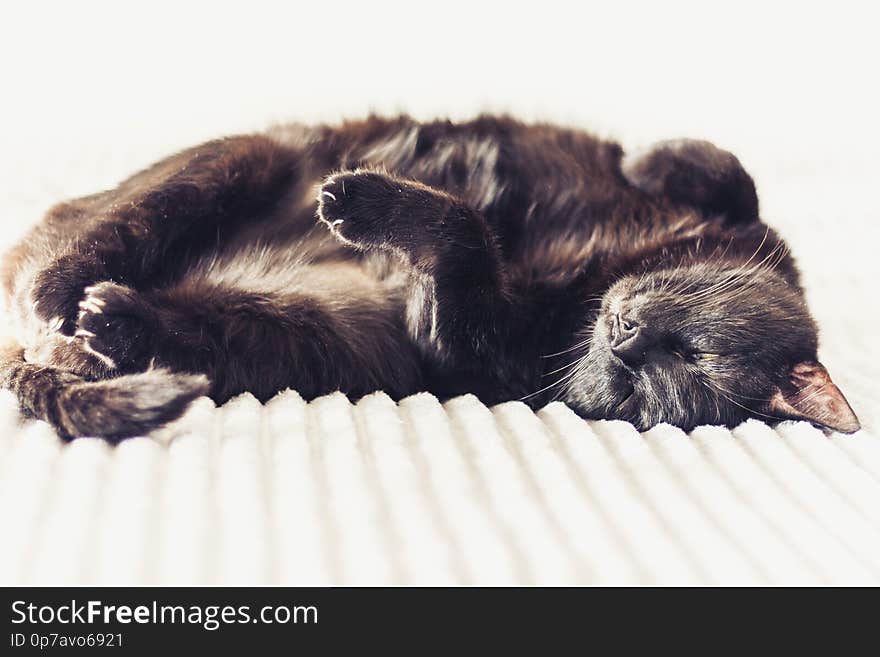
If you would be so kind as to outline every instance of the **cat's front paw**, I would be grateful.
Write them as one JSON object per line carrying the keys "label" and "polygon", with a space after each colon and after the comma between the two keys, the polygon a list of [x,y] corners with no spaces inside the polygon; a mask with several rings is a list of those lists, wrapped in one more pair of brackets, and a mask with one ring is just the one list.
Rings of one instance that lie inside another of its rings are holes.
{"label": "cat's front paw", "polygon": [[79,310],[75,333],[75,339],[81,342],[83,348],[103,361],[108,368],[122,371],[141,369],[147,365],[152,337],[155,333],[155,315],[152,307],[136,290],[106,281],[85,288],[85,295],[79,303]]}
{"label": "cat's front paw", "polygon": [[78,305],[83,296],[85,288],[101,278],[98,265],[81,255],[68,255],[60,258],[37,274],[32,289],[33,308],[37,317],[47,323],[51,329],[69,336],[73,335],[79,310]]}

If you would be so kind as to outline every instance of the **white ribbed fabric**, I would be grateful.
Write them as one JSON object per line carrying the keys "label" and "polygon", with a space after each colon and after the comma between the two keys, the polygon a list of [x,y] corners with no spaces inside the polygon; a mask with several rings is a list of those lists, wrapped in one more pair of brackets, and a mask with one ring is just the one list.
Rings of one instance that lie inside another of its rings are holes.
{"label": "white ribbed fabric", "polygon": [[516,401],[489,409],[470,395],[442,404],[426,393],[396,403],[380,392],[353,404],[339,393],[307,403],[290,390],[263,406],[246,394],[217,409],[208,399],[199,400],[186,416],[156,437],[132,439],[114,447],[93,438],[63,444],[44,423],[20,420],[11,395],[2,394],[0,438],[0,581],[4,584],[664,584],[880,584],[880,439],[868,433],[829,437],[806,424],[782,424],[776,430],[754,421],[733,430],[700,427],[689,436],[665,424],[642,434],[622,422],[586,422],[558,402],[536,413]]}

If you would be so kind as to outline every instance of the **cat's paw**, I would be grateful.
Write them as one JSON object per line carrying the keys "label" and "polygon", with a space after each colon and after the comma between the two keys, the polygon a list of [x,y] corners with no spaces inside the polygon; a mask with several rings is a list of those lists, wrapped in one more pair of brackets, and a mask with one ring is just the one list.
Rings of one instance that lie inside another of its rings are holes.
{"label": "cat's paw", "polygon": [[342,172],[328,177],[322,185],[318,195],[318,218],[341,240],[354,246],[365,248],[374,245],[376,233],[382,230],[381,224],[394,199],[393,182],[389,177],[373,172]]}
{"label": "cat's paw", "polygon": [[413,239],[414,233],[428,225],[433,219],[442,215],[444,207],[449,205],[449,198],[444,194],[413,181],[403,180],[379,172],[358,170],[351,172],[343,172],[332,175],[325,180],[318,194],[318,217],[340,240],[362,249],[373,248],[391,249],[402,246]]}
{"label": "cat's paw", "polygon": [[413,266],[432,271],[438,258],[445,254],[453,258],[466,254],[473,256],[487,251],[492,240],[484,221],[473,210],[447,193],[412,180],[403,180],[387,174],[370,171],[358,170],[334,174],[326,179],[318,194],[318,216],[338,239],[361,250],[376,249],[392,253],[407,260]]}
{"label": "cat's paw", "polygon": [[687,139],[660,142],[643,153],[623,157],[622,172],[630,184],[651,195],[664,196],[677,203],[688,205],[697,209],[707,217],[725,216],[731,223],[743,223],[758,220],[758,200],[753,181],[740,162],[734,155],[706,141]]}
{"label": "cat's paw", "polygon": [[155,319],[152,307],[138,292],[128,287],[105,281],[85,288],[85,295],[78,305],[79,310],[74,338],[81,343],[83,349],[101,359],[108,368],[122,371],[143,368],[147,364],[152,337],[155,333]]}
{"label": "cat's paw", "polygon": [[60,258],[37,274],[31,292],[34,311],[37,317],[47,323],[51,330],[60,332],[68,336],[73,335],[79,310],[78,305],[83,296],[85,288],[101,278],[99,267],[85,256],[77,255],[68,255]]}

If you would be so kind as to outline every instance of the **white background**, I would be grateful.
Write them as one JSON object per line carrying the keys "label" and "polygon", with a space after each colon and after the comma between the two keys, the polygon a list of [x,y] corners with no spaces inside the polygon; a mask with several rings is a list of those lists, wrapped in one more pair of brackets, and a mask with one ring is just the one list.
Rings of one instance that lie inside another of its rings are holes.
{"label": "white background", "polygon": [[[0,44],[3,101],[0,139],[12,145],[50,146],[59,156],[74,147],[85,156],[110,144],[163,154],[170,144],[182,145],[223,133],[258,128],[272,121],[358,116],[369,110],[411,112],[421,117],[444,115],[465,117],[484,109],[577,123],[633,142],[672,135],[705,136],[745,155],[756,142],[778,151],[781,162],[790,151],[807,160],[814,143],[867,157],[878,146],[878,49],[871,3],[759,3],[507,2],[390,2],[380,1],[344,2],[57,2],[8,3],[3,11]],[[14,154],[4,148],[4,165]]]}

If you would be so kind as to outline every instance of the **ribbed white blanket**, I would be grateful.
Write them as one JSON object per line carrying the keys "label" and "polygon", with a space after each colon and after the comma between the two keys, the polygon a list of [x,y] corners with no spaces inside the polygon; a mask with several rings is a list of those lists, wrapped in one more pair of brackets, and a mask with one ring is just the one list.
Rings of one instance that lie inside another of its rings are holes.
{"label": "ribbed white blanket", "polygon": [[82,439],[65,446],[44,423],[27,422],[21,428],[12,398],[3,396],[0,448],[0,513],[5,531],[0,548],[0,580],[4,583],[57,584],[336,584],[799,583],[879,583],[880,574],[880,440],[866,434],[829,437],[805,424],[782,425],[777,432],[756,421],[733,431],[703,427],[689,436],[666,425],[641,435],[624,422],[585,422],[558,402],[535,414],[520,402],[487,408],[469,395],[441,405],[430,394],[416,395],[398,405],[380,393],[352,405],[339,393],[305,404],[295,392],[286,392],[263,407],[247,394],[216,410],[206,398],[160,437],[129,440],[114,448],[96,439]]}

